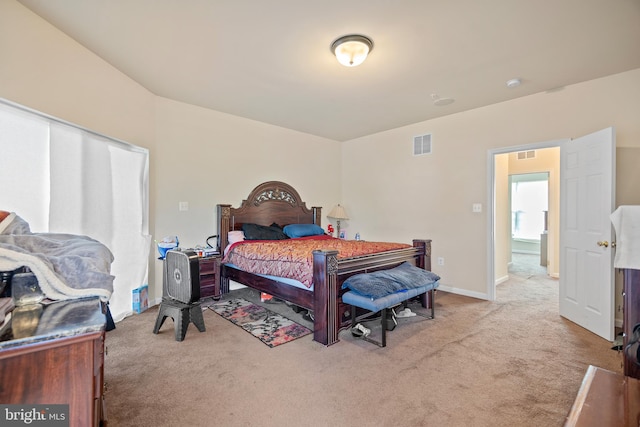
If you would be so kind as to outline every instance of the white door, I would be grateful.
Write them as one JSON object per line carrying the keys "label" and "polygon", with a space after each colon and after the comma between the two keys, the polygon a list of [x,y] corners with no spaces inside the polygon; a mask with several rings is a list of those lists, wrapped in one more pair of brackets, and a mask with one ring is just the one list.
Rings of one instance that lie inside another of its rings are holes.
{"label": "white door", "polygon": [[611,247],[612,227],[610,216],[615,207],[614,195],[615,157],[615,136],[613,128],[608,128],[592,134],[566,142],[561,146],[560,231],[560,279],[559,283],[560,315],[598,335],[610,341],[614,340],[614,271],[612,266],[613,252]]}

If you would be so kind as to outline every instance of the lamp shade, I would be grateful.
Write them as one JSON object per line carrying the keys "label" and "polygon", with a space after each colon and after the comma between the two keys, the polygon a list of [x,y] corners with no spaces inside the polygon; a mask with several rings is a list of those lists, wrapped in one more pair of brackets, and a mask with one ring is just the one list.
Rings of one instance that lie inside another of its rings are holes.
{"label": "lamp shade", "polygon": [[339,204],[333,207],[333,208],[327,216],[330,218],[339,219],[337,220],[349,219],[344,208]]}
{"label": "lamp shade", "polygon": [[331,46],[331,50],[334,54],[340,64],[349,67],[353,67],[361,64],[367,57],[373,48],[373,42],[365,36],[353,34],[341,37],[334,41]]}

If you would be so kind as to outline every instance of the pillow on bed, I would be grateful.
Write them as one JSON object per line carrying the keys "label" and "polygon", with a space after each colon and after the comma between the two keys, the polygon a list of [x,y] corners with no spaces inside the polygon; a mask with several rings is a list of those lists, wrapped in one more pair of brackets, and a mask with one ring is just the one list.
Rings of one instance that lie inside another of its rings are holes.
{"label": "pillow on bed", "polygon": [[296,238],[310,236],[321,235],[325,234],[323,228],[316,224],[291,224],[284,227],[283,231],[288,237],[292,238]]}
{"label": "pillow on bed", "polygon": [[242,230],[244,233],[245,240],[279,240],[288,239],[288,236],[284,233],[280,227],[273,223],[271,226],[265,226],[251,223],[247,223],[242,225]]}
{"label": "pillow on bed", "polygon": [[241,241],[245,240],[244,232],[242,231],[229,231],[228,234],[228,243],[231,244]]}

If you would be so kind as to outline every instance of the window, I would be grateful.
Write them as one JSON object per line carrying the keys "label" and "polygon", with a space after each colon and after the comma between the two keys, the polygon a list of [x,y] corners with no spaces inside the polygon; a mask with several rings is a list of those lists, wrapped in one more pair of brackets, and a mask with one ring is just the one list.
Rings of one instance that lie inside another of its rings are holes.
{"label": "window", "polygon": [[0,205],[0,209],[15,212],[29,223],[33,232],[56,232],[87,235],[106,245],[114,255],[115,260],[111,267],[111,273],[115,276],[114,291],[110,301],[110,310],[116,321],[132,312],[132,291],[147,282],[148,261],[151,239],[148,230],[148,150],[110,138],[4,101],[0,105]]}
{"label": "window", "polygon": [[514,175],[511,178],[511,205],[512,227],[512,237],[515,239],[532,240],[539,241],[542,233],[546,230],[545,217],[545,213],[548,209],[548,174],[536,174]]}

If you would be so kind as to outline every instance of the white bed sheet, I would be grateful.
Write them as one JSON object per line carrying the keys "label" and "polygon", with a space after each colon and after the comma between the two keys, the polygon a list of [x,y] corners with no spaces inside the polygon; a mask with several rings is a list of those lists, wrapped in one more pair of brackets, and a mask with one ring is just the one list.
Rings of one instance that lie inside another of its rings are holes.
{"label": "white bed sheet", "polygon": [[[303,289],[307,291],[313,291],[314,285],[313,287],[313,283],[309,289],[303,284],[301,282],[294,279],[286,278],[275,276],[260,274],[256,274],[257,275],[269,279],[278,281],[297,288]],[[240,270],[235,264],[227,263],[224,265]]]}

